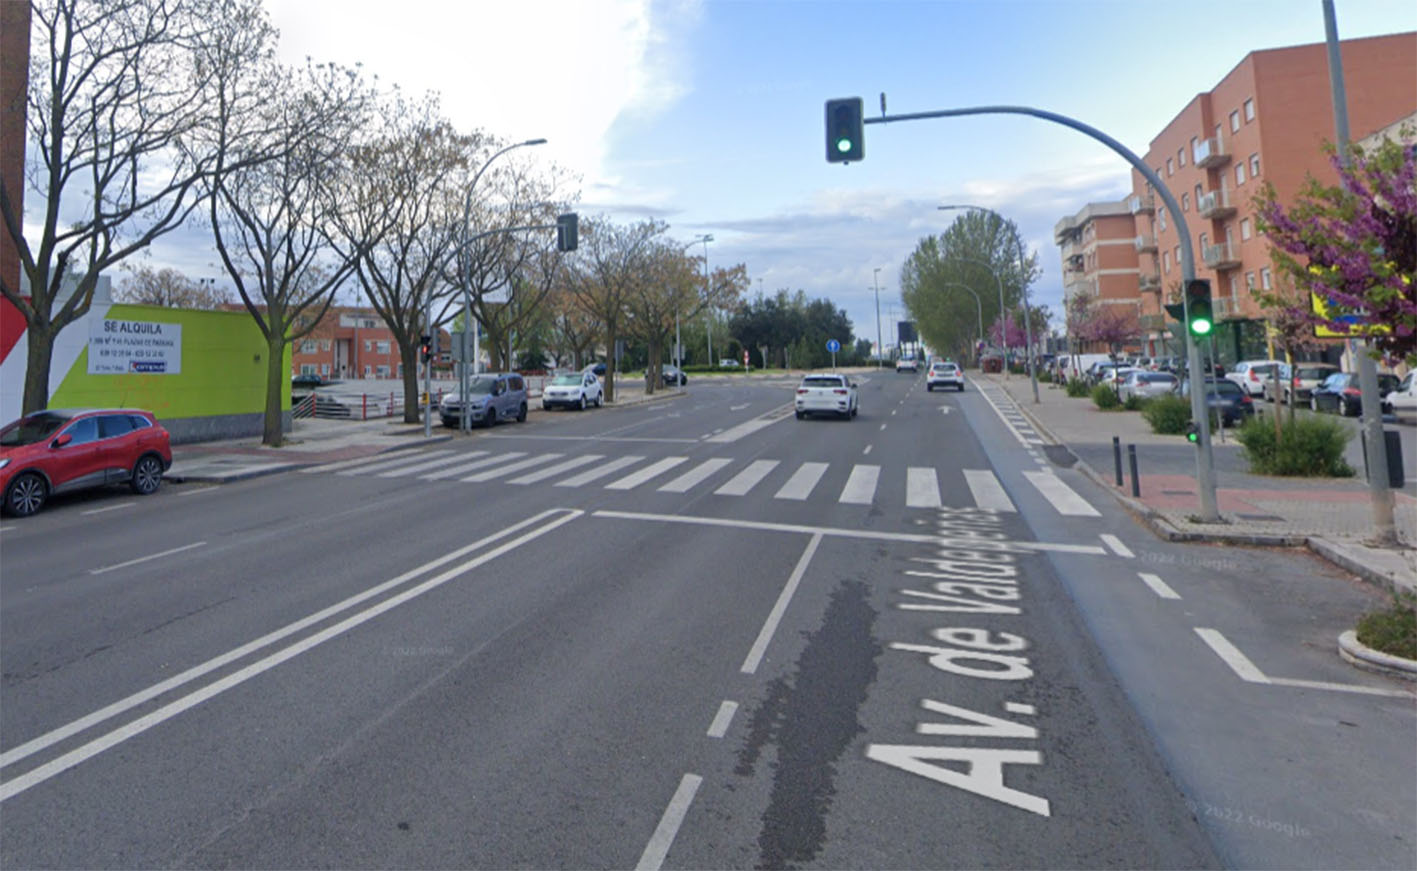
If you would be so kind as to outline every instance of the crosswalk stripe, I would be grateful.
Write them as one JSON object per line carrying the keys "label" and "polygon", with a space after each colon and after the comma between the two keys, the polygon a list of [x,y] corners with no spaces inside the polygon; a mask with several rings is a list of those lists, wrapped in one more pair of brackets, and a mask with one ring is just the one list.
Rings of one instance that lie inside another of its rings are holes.
{"label": "crosswalk stripe", "polygon": [[828,467],[828,463],[812,462],[804,462],[792,476],[777,492],[774,498],[781,499],[806,500]]}
{"label": "crosswalk stripe", "polygon": [[715,491],[715,495],[738,496],[745,495],[780,463],[776,460],[756,460],[725,484]]}
{"label": "crosswalk stripe", "polygon": [[845,486],[838,499],[839,503],[854,504],[870,504],[874,495],[879,475],[880,467],[875,465],[865,465],[859,464],[854,466]]}
{"label": "crosswalk stripe", "polygon": [[508,483],[522,485],[535,483],[565,472],[573,470],[587,464],[604,458],[603,455],[589,454],[575,457],[529,474],[510,480]]}
{"label": "crosswalk stripe", "polygon": [[993,472],[989,470],[965,469],[963,473],[976,505],[979,509],[996,511],[1013,512],[1017,510]]}
{"label": "crosswalk stripe", "polygon": [[666,457],[633,473],[606,485],[606,489],[623,490],[628,490],[638,486],[665,472],[687,461],[688,457]]}
{"label": "crosswalk stripe", "polygon": [[716,458],[705,461],[657,489],[661,492],[685,492],[705,480],[711,475],[730,463],[731,459]]}
{"label": "crosswalk stripe", "polygon": [[936,471],[933,467],[907,467],[906,505],[912,508],[937,508],[942,506]]}
{"label": "crosswalk stripe", "polygon": [[466,477],[462,478],[462,482],[479,482],[491,480],[560,458],[563,454],[557,453],[547,453],[530,457],[526,459],[501,466]]}
{"label": "crosswalk stripe", "polygon": [[[382,453],[373,455],[312,466],[300,469],[300,473],[309,474],[331,472],[347,468],[366,465],[381,464],[388,461],[388,455]],[[418,452],[418,456],[427,456],[426,452]]]}
{"label": "crosswalk stripe", "polygon": [[466,472],[498,463],[506,460],[524,456],[526,452],[513,452],[509,453],[491,456],[474,462],[456,465],[440,471],[418,476],[422,480],[438,480],[460,476]]}
{"label": "crosswalk stripe", "polygon": [[1024,475],[1054,507],[1061,514],[1071,516],[1086,516],[1101,517],[1100,513],[1052,472],[1044,471],[1024,471]]}
{"label": "crosswalk stripe", "polygon": [[602,466],[597,467],[557,483],[555,486],[562,487],[579,487],[611,474],[644,459],[642,456],[626,456],[611,461]]}
{"label": "crosswalk stripe", "polygon": [[[388,478],[405,476],[446,465],[448,460],[445,456],[430,461],[397,468],[389,471],[382,472],[377,476]],[[461,455],[459,459],[487,455],[487,451],[478,450],[467,452]],[[366,470],[359,470],[346,474],[359,474]]]}
{"label": "crosswalk stripe", "polygon": [[336,474],[344,476],[360,475],[418,462],[424,459],[430,459],[436,456],[443,456],[454,452],[451,450],[435,450],[426,452],[406,453],[393,459],[385,459],[381,462],[340,471]]}

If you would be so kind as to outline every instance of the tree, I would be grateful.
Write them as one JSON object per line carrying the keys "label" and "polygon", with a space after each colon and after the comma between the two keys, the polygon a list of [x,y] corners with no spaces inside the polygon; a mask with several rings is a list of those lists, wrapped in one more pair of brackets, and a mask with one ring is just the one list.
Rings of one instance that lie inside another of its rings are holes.
{"label": "tree", "polygon": [[233,302],[234,298],[227,290],[212,283],[200,283],[170,266],[158,269],[145,265],[125,264],[124,269],[130,274],[120,281],[113,298],[118,302],[169,307],[215,310]]}
{"label": "tree", "polygon": [[[28,137],[37,155],[26,167],[26,184],[42,198],[43,210],[33,247],[25,238],[20,196],[0,182],[0,218],[16,248],[30,289],[27,298],[0,275],[0,292],[26,318],[28,355],[22,409],[25,414],[47,407],[53,344],[58,332],[88,313],[100,274],[179,226],[200,203],[203,183],[217,170],[223,149],[236,144],[211,136],[210,121],[217,105],[235,114],[254,109],[265,96],[243,71],[268,59],[275,37],[258,0],[101,0],[35,0],[27,112]],[[66,289],[63,279],[72,272],[77,285]]]}
{"label": "tree", "polygon": [[1327,149],[1340,180],[1337,186],[1324,186],[1310,176],[1288,209],[1280,203],[1273,185],[1267,182],[1256,200],[1259,227],[1274,245],[1273,256],[1280,272],[1288,275],[1304,299],[1312,292],[1328,303],[1330,315],[1309,315],[1310,324],[1322,324],[1343,333],[1350,323],[1365,327],[1384,326],[1388,331],[1369,334],[1375,350],[1391,359],[1402,359],[1417,366],[1417,156],[1411,147],[1386,140],[1370,154],[1353,147],[1351,166],[1346,168],[1330,145]]}

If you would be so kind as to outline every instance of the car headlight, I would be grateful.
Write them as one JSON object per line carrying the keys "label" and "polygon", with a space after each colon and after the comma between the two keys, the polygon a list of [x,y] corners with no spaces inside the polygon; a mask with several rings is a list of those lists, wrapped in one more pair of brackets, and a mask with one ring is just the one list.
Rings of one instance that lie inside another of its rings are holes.
{"label": "car headlight", "polygon": [[0,458],[0,469],[6,467],[10,462],[10,458]]}

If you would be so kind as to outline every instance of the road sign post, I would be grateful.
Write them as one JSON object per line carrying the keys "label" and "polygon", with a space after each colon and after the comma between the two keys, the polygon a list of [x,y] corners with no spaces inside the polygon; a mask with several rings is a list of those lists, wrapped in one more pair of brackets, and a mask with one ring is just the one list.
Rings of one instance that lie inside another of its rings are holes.
{"label": "road sign post", "polygon": [[831,338],[826,343],[826,349],[832,354],[832,367],[834,371],[837,367],[836,360],[836,355],[841,346],[838,340]]}

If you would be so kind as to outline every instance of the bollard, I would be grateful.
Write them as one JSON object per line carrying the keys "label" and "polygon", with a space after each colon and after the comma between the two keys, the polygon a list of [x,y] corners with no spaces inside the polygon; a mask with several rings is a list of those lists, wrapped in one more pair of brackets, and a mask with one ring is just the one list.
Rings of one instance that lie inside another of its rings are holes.
{"label": "bollard", "polygon": [[1113,436],[1112,441],[1114,452],[1115,480],[1118,487],[1123,486],[1123,470],[1120,440],[1118,436]]}
{"label": "bollard", "polygon": [[1135,444],[1129,444],[1127,447],[1131,479],[1131,495],[1135,498],[1140,498],[1140,492],[1136,448]]}

